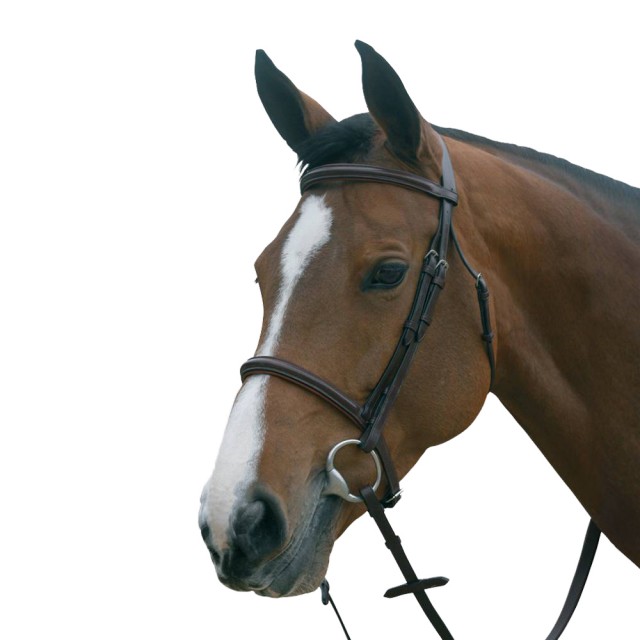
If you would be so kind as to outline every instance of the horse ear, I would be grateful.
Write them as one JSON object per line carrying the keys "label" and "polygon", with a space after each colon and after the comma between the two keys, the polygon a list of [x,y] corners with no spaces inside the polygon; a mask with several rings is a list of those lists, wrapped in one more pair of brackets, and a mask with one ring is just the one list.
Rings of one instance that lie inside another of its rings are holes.
{"label": "horse ear", "polygon": [[301,144],[317,131],[336,120],[314,100],[296,88],[289,78],[278,69],[263,50],[256,50],[255,72],[258,94],[269,117],[277,130],[290,147],[297,153]]}
{"label": "horse ear", "polygon": [[386,135],[388,144],[392,152],[403,161],[415,165],[421,152],[427,150],[429,125],[421,116],[398,75],[388,62],[369,45],[357,39],[355,45],[361,57],[363,89],[367,106],[371,114]]}

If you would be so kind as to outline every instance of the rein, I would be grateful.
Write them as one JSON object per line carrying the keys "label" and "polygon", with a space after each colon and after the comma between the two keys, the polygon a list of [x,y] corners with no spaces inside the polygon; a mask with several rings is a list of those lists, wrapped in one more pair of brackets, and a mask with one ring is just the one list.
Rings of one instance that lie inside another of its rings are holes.
{"label": "rein", "polygon": [[[336,495],[349,502],[363,503],[380,530],[407,583],[388,590],[384,596],[390,598],[412,593],[442,640],[454,640],[452,635],[428,598],[425,590],[445,585],[449,580],[443,577],[418,579],[401,544],[386,516],[385,509],[397,505],[401,492],[397,473],[383,435],[383,428],[400,391],[418,347],[431,323],[437,301],[444,287],[448,267],[447,256],[450,241],[465,267],[475,280],[482,330],[481,338],[485,343],[491,375],[490,392],[495,378],[495,359],[489,303],[489,291],[483,276],[468,263],[456,238],[452,223],[453,208],[458,202],[454,172],[446,145],[440,137],[442,149],[442,175],[440,184],[412,173],[359,164],[330,164],[306,171],[300,179],[301,194],[316,185],[332,181],[365,182],[383,183],[418,191],[440,200],[439,225],[424,256],[412,306],[392,355],[374,388],[362,405],[350,398],[332,384],[298,365],[276,357],[264,356],[252,357],[240,367],[242,381],[253,375],[272,375],[295,384],[320,397],[352,421],[362,432],[360,439],[349,439],[336,444],[328,454],[326,468],[328,481],[322,495]],[[577,605],[588,576],[598,544],[600,532],[595,524],[590,522],[579,563],[565,603],[556,624],[546,640],[557,640],[563,632]],[[351,493],[345,479],[335,467],[334,459],[338,450],[347,445],[358,446],[373,457],[378,472],[373,486],[364,486],[357,494]],[[333,606],[347,638],[348,633],[329,594],[329,583],[324,579],[321,589],[323,603]],[[388,488],[380,500],[375,493],[385,473]]]}

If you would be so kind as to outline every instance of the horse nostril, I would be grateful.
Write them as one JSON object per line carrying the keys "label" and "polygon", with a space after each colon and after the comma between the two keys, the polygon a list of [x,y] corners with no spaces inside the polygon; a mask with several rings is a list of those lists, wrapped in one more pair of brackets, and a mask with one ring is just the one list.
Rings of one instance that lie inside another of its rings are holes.
{"label": "horse nostril", "polygon": [[202,537],[210,553],[212,560],[217,564],[220,560],[220,555],[213,546],[211,538],[211,532],[209,526],[205,523],[201,523],[200,528]]}
{"label": "horse nostril", "polygon": [[238,550],[251,562],[259,561],[281,547],[286,539],[286,522],[282,511],[275,501],[265,497],[247,504],[239,510],[233,523],[233,533]]}

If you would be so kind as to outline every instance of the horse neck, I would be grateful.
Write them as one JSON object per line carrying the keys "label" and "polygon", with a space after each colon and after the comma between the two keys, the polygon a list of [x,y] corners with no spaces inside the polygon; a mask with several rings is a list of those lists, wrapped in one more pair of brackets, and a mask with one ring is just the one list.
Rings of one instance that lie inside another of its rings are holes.
{"label": "horse neck", "polygon": [[[493,294],[497,333],[498,366],[494,392],[543,453],[600,526],[627,555],[640,565],[640,543],[636,532],[640,527],[640,405],[638,360],[640,356],[640,304],[638,298],[638,275],[640,271],[640,247],[620,222],[632,220],[626,211],[614,218],[606,209],[617,205],[604,193],[595,193],[593,184],[582,189],[560,173],[555,181],[548,165],[542,171],[469,146],[456,166],[471,215],[460,216],[459,223],[475,227],[473,236],[482,238],[486,246],[477,252]],[[636,218],[640,231],[640,199],[635,200]]]}

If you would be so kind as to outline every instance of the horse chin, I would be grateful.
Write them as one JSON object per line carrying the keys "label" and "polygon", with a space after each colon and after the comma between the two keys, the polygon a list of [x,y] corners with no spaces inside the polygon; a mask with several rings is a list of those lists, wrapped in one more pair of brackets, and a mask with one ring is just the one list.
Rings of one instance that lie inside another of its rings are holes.
{"label": "horse chin", "polygon": [[281,572],[271,583],[267,588],[254,591],[257,595],[274,598],[297,596],[312,592],[318,589],[326,573],[329,555],[328,551],[320,561],[310,567],[305,557],[298,562],[294,561]]}

